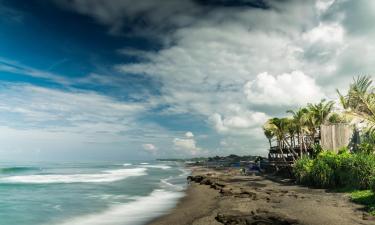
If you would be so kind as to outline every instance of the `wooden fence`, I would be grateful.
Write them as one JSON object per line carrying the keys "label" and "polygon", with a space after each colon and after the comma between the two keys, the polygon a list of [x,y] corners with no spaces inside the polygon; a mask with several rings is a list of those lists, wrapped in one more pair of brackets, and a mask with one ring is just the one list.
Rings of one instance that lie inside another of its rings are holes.
{"label": "wooden fence", "polygon": [[349,144],[353,135],[353,129],[350,125],[346,124],[334,124],[330,125],[322,125],[321,128],[321,145],[323,149],[332,150],[336,152],[338,152],[339,149],[343,147],[347,147]]}

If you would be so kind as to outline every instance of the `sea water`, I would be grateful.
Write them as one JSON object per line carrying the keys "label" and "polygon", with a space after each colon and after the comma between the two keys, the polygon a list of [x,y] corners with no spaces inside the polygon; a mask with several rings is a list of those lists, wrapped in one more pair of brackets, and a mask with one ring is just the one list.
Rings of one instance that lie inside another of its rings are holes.
{"label": "sea water", "polygon": [[190,171],[184,169],[183,165],[175,162],[129,162],[105,163],[101,162],[77,163],[38,163],[18,164],[2,163],[0,167],[0,225],[141,225],[167,212],[176,205],[177,201],[183,196],[186,185],[186,177]]}

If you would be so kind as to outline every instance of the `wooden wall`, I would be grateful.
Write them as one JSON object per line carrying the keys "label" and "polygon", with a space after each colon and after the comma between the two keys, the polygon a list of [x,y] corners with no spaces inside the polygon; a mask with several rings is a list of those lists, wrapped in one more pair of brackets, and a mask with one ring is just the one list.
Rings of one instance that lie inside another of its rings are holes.
{"label": "wooden wall", "polygon": [[346,124],[333,124],[331,125],[322,125],[321,128],[321,145],[324,149],[336,151],[337,153],[340,148],[348,146],[352,137],[353,133],[353,129],[350,125]]}

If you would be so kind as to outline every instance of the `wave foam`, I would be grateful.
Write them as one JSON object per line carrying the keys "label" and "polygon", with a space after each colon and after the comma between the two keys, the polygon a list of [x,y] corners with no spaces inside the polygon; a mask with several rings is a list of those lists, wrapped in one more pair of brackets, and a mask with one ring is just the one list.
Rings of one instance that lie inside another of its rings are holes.
{"label": "wave foam", "polygon": [[0,178],[0,182],[13,183],[25,183],[36,184],[59,183],[90,183],[111,182],[118,181],[124,179],[128,177],[141,176],[146,175],[146,168],[135,168],[133,169],[128,169],[108,170],[101,173],[95,174],[60,174],[54,175],[50,174],[46,175],[35,175],[15,176]]}
{"label": "wave foam", "polygon": [[124,204],[112,206],[107,210],[101,213],[97,214],[92,214],[76,218],[71,219],[60,224],[61,225],[139,225],[144,223],[163,214],[168,210],[174,207],[178,199],[185,195],[181,192],[171,192],[163,190],[155,190],[148,196],[140,197],[135,201]]}
{"label": "wave foam", "polygon": [[147,168],[154,168],[161,169],[165,170],[173,168],[172,167],[165,165],[143,165],[140,167]]}
{"label": "wave foam", "polygon": [[162,179],[160,180],[161,186],[162,187],[167,188],[165,189],[170,189],[171,187],[171,189],[176,191],[180,191],[184,190],[184,187],[181,185],[173,184],[168,181],[172,178],[168,178],[166,179]]}

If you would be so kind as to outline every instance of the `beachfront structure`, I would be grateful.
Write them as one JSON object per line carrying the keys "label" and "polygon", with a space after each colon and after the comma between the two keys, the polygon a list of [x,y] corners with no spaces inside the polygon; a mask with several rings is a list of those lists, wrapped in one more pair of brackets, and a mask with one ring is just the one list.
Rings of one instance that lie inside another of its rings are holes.
{"label": "beachfront structure", "polygon": [[270,147],[268,157],[270,165],[275,167],[277,169],[291,166],[295,160],[305,155],[310,156],[314,154],[314,147],[320,146],[323,149],[333,151],[337,153],[341,148],[350,146],[353,141],[353,137],[355,137],[355,133],[353,128],[350,124],[344,123],[339,123],[333,124],[327,123],[321,125],[314,133],[304,133],[300,134],[291,132],[286,135],[284,139],[280,141],[276,137],[269,139]]}
{"label": "beachfront structure", "polygon": [[344,147],[349,147],[350,143],[355,141],[352,139],[356,136],[354,130],[354,128],[348,124],[344,123],[340,123],[342,124],[326,124],[321,126],[321,139],[320,143],[323,149],[325,149],[333,151],[337,154],[339,150]]}

